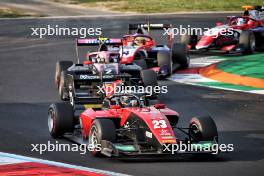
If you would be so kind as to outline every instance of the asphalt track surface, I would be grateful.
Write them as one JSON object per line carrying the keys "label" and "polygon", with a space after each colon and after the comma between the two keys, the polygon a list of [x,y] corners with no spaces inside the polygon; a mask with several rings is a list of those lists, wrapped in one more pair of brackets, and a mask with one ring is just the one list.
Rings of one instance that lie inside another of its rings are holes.
{"label": "asphalt track surface", "polygon": [[[168,85],[169,93],[160,96],[161,100],[173,109],[181,113],[180,125],[186,124],[192,116],[211,115],[215,120],[219,130],[220,143],[233,143],[235,148],[234,152],[222,154],[212,159],[199,159],[191,157],[180,157],[175,160],[151,160],[121,161],[109,158],[95,158],[88,155],[81,155],[77,152],[47,152],[41,155],[37,152],[32,152],[30,144],[47,143],[48,140],[55,141],[50,138],[47,126],[47,110],[50,103],[59,101],[58,93],[53,84],[55,64],[57,60],[62,59],[74,60],[75,54],[73,37],[51,37],[44,39],[40,39],[30,36],[31,32],[30,27],[43,26],[49,24],[57,24],[72,27],[80,27],[84,26],[95,27],[102,27],[104,35],[110,37],[117,37],[126,32],[127,24],[133,22],[159,22],[178,24],[210,27],[219,19],[224,19],[224,14],[209,14],[205,15],[172,15],[157,17],[123,17],[77,18],[45,19],[28,19],[0,20],[0,145],[0,151],[18,154],[73,164],[118,172],[135,175],[220,175],[261,175],[264,171],[264,120],[264,96],[251,94],[205,88],[179,84],[168,81],[160,81],[161,85]],[[60,143],[70,143],[66,140],[59,139]]]}

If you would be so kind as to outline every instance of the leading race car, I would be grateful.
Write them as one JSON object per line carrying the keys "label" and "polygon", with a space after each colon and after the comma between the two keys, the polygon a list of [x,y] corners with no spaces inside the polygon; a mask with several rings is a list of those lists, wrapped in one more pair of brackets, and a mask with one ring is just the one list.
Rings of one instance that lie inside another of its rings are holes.
{"label": "leading race car", "polygon": [[[166,147],[178,144],[185,144],[190,146],[200,148],[196,151],[174,151],[177,153],[212,153],[211,145],[217,144],[218,138],[217,126],[211,117],[193,117],[185,129],[178,126],[179,113],[170,109],[163,104],[159,103],[152,103],[151,101],[133,94],[115,94],[104,99],[102,109],[97,110],[89,108],[77,115],[76,112],[69,103],[57,103],[51,104],[48,113],[48,124],[50,135],[54,138],[66,136],[75,141],[82,144],[87,144],[87,146],[93,146],[91,152],[95,155],[103,154],[107,156],[115,156],[122,157],[140,155],[173,155],[168,150],[164,150],[164,146]],[[202,150],[206,148],[207,146],[207,150]]]}
{"label": "leading race car", "polygon": [[216,27],[212,28],[204,33],[204,35],[200,38],[193,30],[193,34],[190,34],[181,36],[181,42],[187,44],[190,49],[195,50],[201,51],[216,50],[226,52],[240,52],[244,54],[252,54],[255,50],[259,50],[263,49],[264,42],[264,7],[260,6],[242,6],[245,10],[243,16],[229,16],[227,24],[225,24],[218,22]]}
{"label": "leading race car", "polygon": [[[181,68],[182,69],[188,68],[190,60],[189,61],[188,49],[185,44],[176,43],[172,44],[172,38],[173,37],[169,36],[168,43],[167,45],[161,44],[163,45],[158,45],[156,41],[152,38],[150,34],[150,30],[160,30],[172,28],[170,24],[129,24],[129,34],[123,36],[123,46],[121,49],[122,56],[121,59],[121,63],[135,63],[139,65],[144,69],[148,68],[153,70],[157,72],[159,76],[168,76],[172,74],[174,70]],[[133,30],[137,30],[134,34],[130,34]]]}
{"label": "leading race car", "polygon": [[[128,86],[128,85],[141,86],[157,86],[157,77],[155,72],[151,70],[144,70],[139,66],[133,63],[129,64],[120,64],[119,46],[123,44],[121,39],[114,39],[102,38],[100,39],[77,39],[76,48],[78,60],[78,64],[75,64],[71,61],[61,61],[57,62],[56,68],[55,79],[55,84],[59,91],[60,96],[62,100],[67,100],[69,99],[72,105],[79,104],[93,104],[99,107],[103,99],[107,95],[105,91],[100,91],[102,87],[110,86],[115,87],[119,85]],[[99,46],[98,51],[94,52],[87,52],[86,60],[82,63],[80,63],[78,53],[78,46]],[[109,46],[114,47],[110,50]]]}

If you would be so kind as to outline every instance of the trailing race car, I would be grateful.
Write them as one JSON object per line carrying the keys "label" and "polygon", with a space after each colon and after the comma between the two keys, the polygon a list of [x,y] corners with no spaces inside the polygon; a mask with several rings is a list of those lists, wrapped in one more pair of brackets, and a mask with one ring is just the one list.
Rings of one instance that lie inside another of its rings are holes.
{"label": "trailing race car", "polygon": [[[95,104],[95,106],[102,103],[104,97],[107,96],[104,91],[100,91],[102,87],[109,86],[125,85],[157,86],[157,77],[155,72],[150,70],[144,70],[139,66],[135,64],[120,64],[119,46],[122,45],[121,39],[77,39],[76,49],[78,57],[78,46],[88,46],[95,45],[99,46],[99,50],[96,52],[88,52],[86,60],[81,64],[78,58],[78,63],[74,65],[72,61],[60,61],[56,63],[55,84],[58,89],[59,89],[59,93],[62,100],[67,100],[69,99],[72,105],[79,104]],[[109,45],[113,46],[117,46],[117,50],[115,47],[111,50],[109,50]]]}
{"label": "trailing race car", "polygon": [[193,35],[183,35],[181,38],[181,42],[188,45],[189,48],[195,50],[218,50],[226,52],[241,52],[244,54],[252,54],[255,50],[259,50],[263,49],[264,39],[264,7],[258,6],[255,7],[251,6],[242,6],[245,10],[243,16],[229,16],[227,24],[224,24],[220,22],[216,23],[216,27],[213,28],[205,32],[201,38],[198,38],[197,34],[193,31]]}
{"label": "trailing race car", "polygon": [[[188,49],[185,44],[176,43],[172,44],[172,38],[170,35],[168,41],[168,45],[157,45],[155,40],[151,37],[149,33],[151,29],[155,29],[160,30],[171,28],[171,24],[129,24],[129,34],[123,36],[123,46],[121,49],[122,55],[121,59],[121,63],[126,63],[126,64],[134,62],[139,65],[144,69],[149,68],[157,72],[159,76],[167,76],[171,75],[173,71],[180,68],[185,69],[183,68],[188,68],[190,60],[189,61]],[[132,30],[136,30],[136,33],[132,34],[131,33]]]}
{"label": "trailing race car", "polygon": [[[193,147],[200,147],[201,150],[195,151],[176,151],[176,153],[212,153],[211,146],[218,143],[218,134],[216,125],[211,117],[193,117],[185,129],[177,126],[179,118],[179,113],[166,107],[164,104],[156,103],[151,103],[151,101],[133,94],[115,94],[104,99],[102,109],[98,110],[88,108],[76,116],[76,112],[69,103],[57,103],[51,104],[48,113],[48,124],[50,135],[54,138],[65,136],[81,144],[86,144],[93,147],[91,151],[93,155],[103,154],[107,156],[117,156],[148,155],[153,155],[157,154],[164,155],[172,155],[169,151],[164,150],[164,146],[170,146],[174,144],[188,144]],[[207,147],[208,150],[203,150],[203,147]]]}

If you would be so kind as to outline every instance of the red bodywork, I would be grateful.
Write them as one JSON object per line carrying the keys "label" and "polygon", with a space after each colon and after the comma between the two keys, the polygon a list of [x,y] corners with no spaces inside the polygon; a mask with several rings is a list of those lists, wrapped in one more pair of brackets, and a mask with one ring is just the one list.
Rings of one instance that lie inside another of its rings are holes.
{"label": "red bodywork", "polygon": [[[227,32],[230,30],[236,31],[236,32],[240,33],[242,32],[240,31],[253,29],[259,26],[264,26],[264,20],[257,20],[253,19],[248,16],[240,16],[238,17],[229,17],[228,20],[228,24],[223,25],[222,23],[216,23],[216,27],[211,29],[211,30],[215,32],[209,32],[204,34],[200,39],[195,46],[196,49],[200,49],[209,48],[214,41],[215,43],[215,47],[219,46],[221,50],[226,51],[230,51],[236,48],[236,44],[238,43],[238,38],[234,36],[226,36],[222,35],[222,32]],[[242,19],[244,20],[243,24],[238,24],[238,19]],[[192,48],[192,45],[189,45],[189,48]]]}
{"label": "red bodywork", "polygon": [[170,109],[166,107],[162,104],[158,104],[149,107],[139,108],[134,107],[130,108],[117,108],[115,107],[111,109],[107,110],[100,110],[96,111],[92,109],[88,109],[83,112],[80,116],[81,122],[83,129],[82,133],[84,137],[88,137],[91,125],[94,119],[99,118],[118,119],[120,127],[124,126],[128,119],[132,114],[144,122],[148,126],[150,131],[160,144],[169,143],[176,143],[176,138],[173,131],[168,119],[166,116],[172,116],[178,119],[179,115],[177,112]]}
{"label": "red bodywork", "polygon": [[[156,42],[148,35],[142,34],[135,34],[131,35],[127,35],[123,36],[123,54],[121,58],[121,63],[123,64],[127,64],[133,62],[136,54],[140,51],[148,51],[152,49],[152,47],[156,46]],[[139,45],[141,46],[134,45],[135,41],[135,39],[138,37],[142,37],[146,39],[144,43],[145,44]]]}
{"label": "red bodywork", "polygon": [[[86,57],[88,61],[85,61],[82,63],[87,64],[92,64],[91,59],[91,58],[95,58],[99,57],[101,58],[105,58],[105,62],[107,63],[111,62],[111,57],[113,57],[118,56],[121,64],[127,64],[133,62],[134,60],[135,55],[141,50],[145,50],[147,51],[151,50],[152,47],[156,46],[156,42],[148,35],[138,34],[134,34],[132,35],[125,35],[122,40],[123,48],[119,51],[101,51],[88,53]],[[129,43],[131,42],[133,43],[136,37],[145,37],[146,39],[145,43],[143,45],[139,46],[130,46]],[[128,54],[121,54],[122,50],[125,53],[127,52]]]}

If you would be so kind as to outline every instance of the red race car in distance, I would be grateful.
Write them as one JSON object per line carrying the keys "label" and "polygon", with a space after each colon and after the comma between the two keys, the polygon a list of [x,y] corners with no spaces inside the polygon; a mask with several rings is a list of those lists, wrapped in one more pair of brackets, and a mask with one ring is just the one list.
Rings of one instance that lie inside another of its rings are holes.
{"label": "red race car in distance", "polygon": [[259,50],[263,49],[264,42],[264,7],[260,6],[252,7],[254,6],[242,6],[245,10],[243,16],[229,16],[228,18],[227,25],[220,22],[216,23],[216,27],[210,29],[205,32],[203,36],[199,37],[193,30],[193,34],[190,34],[181,36],[181,43],[187,44],[190,49],[195,50],[202,50],[206,51],[211,50],[216,50],[226,52],[240,52],[244,54],[251,54],[255,52],[255,50]]}

